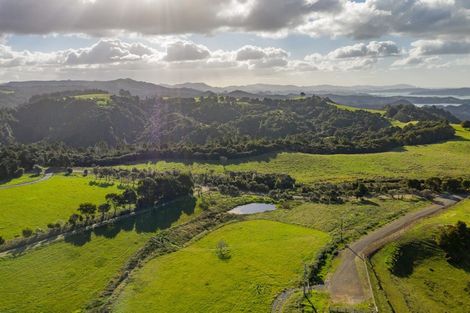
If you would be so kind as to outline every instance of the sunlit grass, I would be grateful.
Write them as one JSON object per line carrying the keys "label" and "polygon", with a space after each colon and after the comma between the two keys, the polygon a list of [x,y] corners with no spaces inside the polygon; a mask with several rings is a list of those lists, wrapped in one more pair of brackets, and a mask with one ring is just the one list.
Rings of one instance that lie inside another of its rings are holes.
{"label": "sunlit grass", "polygon": [[[329,236],[322,232],[298,226],[260,220],[231,224],[215,231],[193,244],[174,253],[151,260],[131,278],[131,282],[124,290],[114,307],[116,312],[249,312],[269,312],[272,300],[283,288],[295,285],[302,277],[304,262],[312,261],[316,254],[329,240]],[[230,258],[226,260],[219,259],[215,248],[222,239],[230,249]]]}

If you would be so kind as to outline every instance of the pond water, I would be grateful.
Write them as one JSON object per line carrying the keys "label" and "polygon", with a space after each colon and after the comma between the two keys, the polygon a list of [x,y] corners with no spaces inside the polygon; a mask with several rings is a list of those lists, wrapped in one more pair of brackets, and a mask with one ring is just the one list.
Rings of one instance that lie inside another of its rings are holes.
{"label": "pond water", "polygon": [[271,204],[263,203],[249,203],[251,204],[241,205],[243,206],[238,206],[229,211],[229,213],[240,215],[243,215],[252,214],[270,211],[276,210],[276,209],[275,205]]}

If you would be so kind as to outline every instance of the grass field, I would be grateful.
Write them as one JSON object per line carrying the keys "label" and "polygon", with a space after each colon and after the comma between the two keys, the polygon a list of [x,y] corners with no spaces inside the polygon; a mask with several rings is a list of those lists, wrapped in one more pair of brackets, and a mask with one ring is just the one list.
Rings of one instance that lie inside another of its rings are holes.
{"label": "grass field", "polygon": [[34,230],[37,228],[45,229],[48,223],[55,223],[59,221],[66,221],[71,214],[75,212],[80,203],[87,202],[98,204],[102,203],[106,194],[119,191],[116,186],[102,187],[94,185],[90,185],[90,178],[75,176],[68,177],[61,175],[56,175],[50,179],[39,183],[25,186],[21,186],[8,189],[0,190],[1,207],[0,212],[0,235],[7,239],[13,238],[16,235],[21,234],[22,229],[29,227]]}
{"label": "grass field", "polygon": [[87,100],[94,100],[99,105],[106,105],[109,103],[111,95],[106,93],[98,93],[94,94],[87,94],[74,96],[74,98],[78,99]]}
{"label": "grass field", "polygon": [[281,222],[301,225],[312,228],[339,235],[339,231],[341,227],[341,221],[343,224],[343,237],[345,240],[352,239],[362,236],[371,230],[377,228],[406,213],[429,205],[429,201],[418,201],[417,199],[403,200],[389,200],[373,198],[366,202],[358,203],[333,204],[303,203],[288,210],[279,209],[279,210],[254,215],[253,218],[262,218]]}
{"label": "grass field", "polygon": [[[422,222],[409,231],[397,242],[388,245],[372,257],[372,263],[383,286],[383,292],[376,288],[377,300],[382,312],[392,312],[386,301],[388,299],[396,312],[467,312],[470,307],[470,266],[455,267],[449,264],[445,258],[445,254],[438,246],[433,243],[433,236],[441,225],[454,224],[460,220],[470,224],[470,200],[466,200],[439,216],[427,219]],[[408,243],[413,244],[413,258],[406,262],[411,262],[412,270],[410,274],[406,275],[396,276],[389,271],[387,263],[398,246]]]}
{"label": "grass field", "polygon": [[201,210],[194,202],[187,199],[173,204],[158,212],[150,213],[123,221],[111,226],[73,237],[65,241],[52,244],[15,257],[7,257],[0,260],[0,312],[16,313],[31,312],[65,313],[76,312],[96,297],[105,287],[108,281],[117,274],[128,258],[140,248],[154,234],[162,229],[188,221],[191,217],[197,215]]}
{"label": "grass field", "polygon": [[[413,146],[408,146],[396,151],[381,153],[344,155],[340,154],[332,155],[323,155],[296,153],[284,153],[253,158],[246,160],[230,161],[225,170],[234,171],[257,171],[263,173],[286,173],[291,175],[300,182],[311,183],[322,181],[330,181],[337,182],[365,178],[383,177],[394,178],[400,177],[423,178],[434,176],[455,176],[470,175],[470,132],[463,129],[459,126],[455,126],[458,136],[456,140],[431,145]],[[212,170],[219,173],[223,172],[223,166],[216,162],[176,162],[160,161],[156,163],[132,165],[140,168],[152,167],[161,170],[169,170],[176,169],[184,171],[190,170],[196,173],[203,173]]]}
{"label": "grass field", "polygon": [[[274,297],[284,288],[295,284],[301,277],[304,263],[312,259],[320,248],[329,241],[329,236],[322,232],[297,226],[275,222],[258,220],[231,224],[215,231],[189,246],[175,253],[151,260],[132,277],[130,284],[126,287],[115,305],[115,312],[270,312],[270,305]],[[215,249],[217,244],[221,239],[227,243],[231,251],[231,258],[223,261],[217,257]]]}

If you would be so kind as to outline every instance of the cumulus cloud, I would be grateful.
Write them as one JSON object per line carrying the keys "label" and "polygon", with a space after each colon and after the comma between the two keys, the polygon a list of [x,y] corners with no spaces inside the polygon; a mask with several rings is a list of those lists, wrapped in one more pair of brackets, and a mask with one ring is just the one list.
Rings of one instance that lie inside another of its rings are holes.
{"label": "cumulus cloud", "polygon": [[339,71],[362,70],[372,67],[382,58],[395,56],[402,51],[395,43],[390,41],[362,43],[339,48],[326,54],[311,54],[300,60],[291,58],[289,52],[275,47],[261,47],[250,45],[244,46],[236,50],[219,50],[211,51],[206,47],[187,40],[179,40],[163,43],[157,47],[136,42],[130,43],[115,39],[99,40],[96,44],[84,48],[64,50],[46,53],[26,51],[17,51],[6,45],[0,45],[0,68],[15,68],[27,71],[52,70],[75,72],[79,70],[93,69],[126,71],[155,69],[162,70],[183,70],[188,71],[202,69],[207,71],[216,70],[247,70],[259,73],[263,73],[307,71]]}
{"label": "cumulus cloud", "polygon": [[396,56],[401,53],[400,49],[395,42],[391,41],[385,41],[381,42],[373,41],[367,44],[363,43],[359,43],[354,45],[342,47],[335,50],[329,53],[329,57],[336,59],[348,58],[369,57],[375,57],[373,58],[381,57]]}
{"label": "cumulus cloud", "polygon": [[420,55],[433,55],[456,54],[470,54],[470,41],[460,40],[462,41],[455,41],[433,40],[419,40],[412,43],[413,50],[412,48],[411,54]]}
{"label": "cumulus cloud", "polygon": [[172,62],[175,61],[190,61],[206,59],[210,56],[210,52],[208,48],[202,45],[198,45],[192,42],[188,41],[177,41],[167,45],[167,53],[164,60]]}
{"label": "cumulus cloud", "polygon": [[119,40],[101,40],[91,47],[75,50],[71,50],[64,52],[65,56],[65,64],[69,65],[84,64],[102,64],[126,61],[133,61],[140,60],[147,56],[150,57],[155,57],[160,55],[156,50],[144,45],[140,43],[126,43]]}
{"label": "cumulus cloud", "polygon": [[390,57],[397,57],[402,53],[402,49],[393,41],[385,41],[381,42],[374,41],[367,43],[360,43],[348,46],[341,47],[324,55],[316,53],[306,56],[305,61],[311,62],[317,68],[324,71],[347,70],[363,70],[371,68],[383,58]]}
{"label": "cumulus cloud", "polygon": [[[416,41],[411,44],[412,47],[406,57],[393,63],[393,66],[423,66],[430,67],[450,65],[452,63],[444,62],[440,56],[449,55],[466,55],[470,54],[470,41],[466,40],[456,41],[451,40],[451,41],[438,39],[434,40],[420,40]],[[460,60],[457,59],[456,62]]]}

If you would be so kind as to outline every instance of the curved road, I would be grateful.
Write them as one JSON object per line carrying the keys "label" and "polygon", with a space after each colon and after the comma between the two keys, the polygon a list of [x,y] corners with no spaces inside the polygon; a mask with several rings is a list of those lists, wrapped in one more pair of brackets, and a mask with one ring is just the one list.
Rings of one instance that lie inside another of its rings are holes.
{"label": "curved road", "polygon": [[[364,262],[356,256],[367,256],[399,236],[412,224],[419,220],[437,213],[453,205],[463,199],[456,196],[445,197],[441,196],[433,200],[433,204],[421,210],[410,213],[386,225],[363,237],[350,245],[340,253],[341,263],[330,279],[327,283],[327,287],[332,299],[334,303],[353,304],[357,304],[366,301],[372,297],[368,283],[361,278],[355,261],[360,261],[360,265],[364,266]],[[360,271],[364,268],[363,266]]]}
{"label": "curved road", "polygon": [[21,183],[19,184],[3,186],[0,186],[0,190],[9,189],[28,185],[32,185],[49,179],[53,176],[53,173],[47,173],[41,178],[40,179],[28,182]]}

